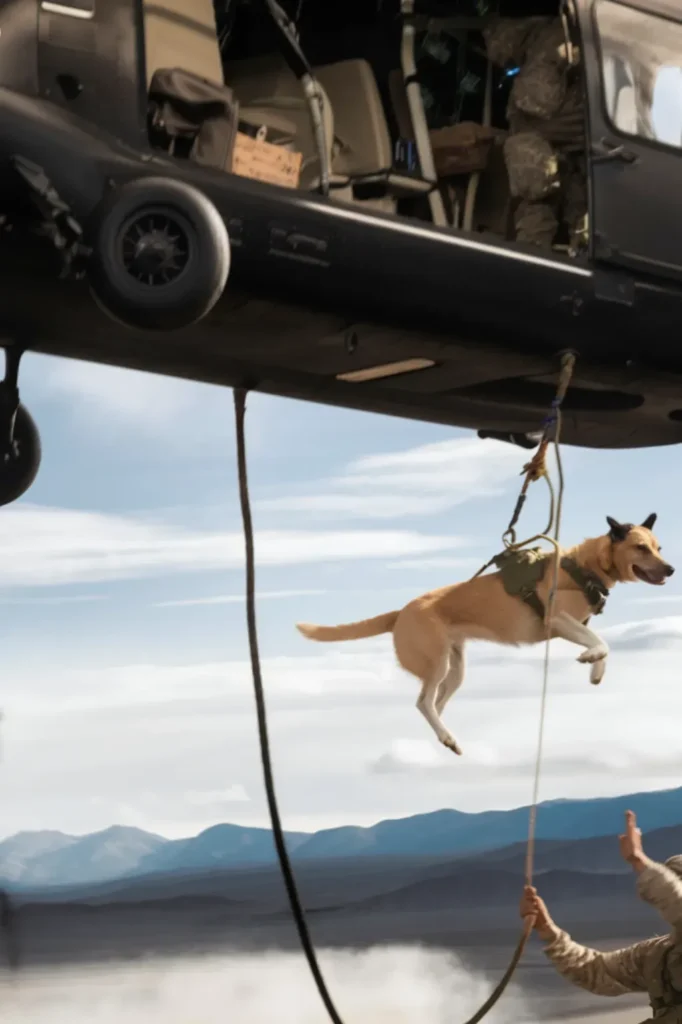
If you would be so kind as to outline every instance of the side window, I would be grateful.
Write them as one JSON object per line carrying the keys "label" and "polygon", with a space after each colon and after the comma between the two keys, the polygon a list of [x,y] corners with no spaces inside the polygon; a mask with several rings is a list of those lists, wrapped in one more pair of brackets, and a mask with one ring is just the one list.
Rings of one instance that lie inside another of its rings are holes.
{"label": "side window", "polygon": [[682,149],[682,24],[608,0],[596,0],[594,10],[601,51],[602,75],[606,113],[614,128],[624,134]]}

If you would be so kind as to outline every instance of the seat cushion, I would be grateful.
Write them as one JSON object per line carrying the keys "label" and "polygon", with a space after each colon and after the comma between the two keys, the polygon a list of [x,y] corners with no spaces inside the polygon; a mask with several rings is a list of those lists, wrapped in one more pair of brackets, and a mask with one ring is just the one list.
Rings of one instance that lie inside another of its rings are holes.
{"label": "seat cushion", "polygon": [[393,155],[390,135],[383,106],[374,74],[368,62],[361,59],[354,59],[314,68],[314,73],[326,91],[334,112],[335,131],[340,147],[334,158],[334,170],[336,174],[358,175],[374,173],[391,168]]}
{"label": "seat cushion", "polygon": [[220,85],[224,84],[224,78],[214,10],[212,0],[143,0],[147,86],[149,86],[156,71],[160,69],[179,68]]}

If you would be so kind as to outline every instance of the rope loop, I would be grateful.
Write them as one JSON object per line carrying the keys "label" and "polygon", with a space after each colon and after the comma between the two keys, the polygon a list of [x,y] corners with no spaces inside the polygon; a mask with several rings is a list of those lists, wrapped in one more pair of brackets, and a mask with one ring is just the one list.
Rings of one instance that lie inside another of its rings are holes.
{"label": "rope loop", "polygon": [[569,351],[562,354],[559,380],[554,398],[551,403],[550,411],[543,420],[543,431],[536,451],[530,460],[523,468],[524,481],[511,518],[502,538],[504,546],[509,549],[525,547],[538,537],[518,543],[516,535],[516,529],[527,495],[530,484],[543,478],[547,480],[550,491],[550,515],[548,525],[544,532],[548,535],[551,531],[555,516],[555,505],[553,489],[546,466],[547,453],[551,444],[557,450],[561,426],[562,406],[573,375],[576,359],[575,353]]}

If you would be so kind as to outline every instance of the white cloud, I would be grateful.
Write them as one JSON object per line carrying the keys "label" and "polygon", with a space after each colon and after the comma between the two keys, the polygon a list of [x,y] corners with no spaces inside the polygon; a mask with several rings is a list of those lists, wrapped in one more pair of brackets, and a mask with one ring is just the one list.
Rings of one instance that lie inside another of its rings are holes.
{"label": "white cloud", "polygon": [[72,604],[98,602],[108,600],[108,596],[99,594],[87,594],[83,595],[75,595],[71,596],[63,595],[51,597],[39,597],[19,598],[14,595],[10,598],[4,598],[0,597],[0,604],[8,604],[13,606],[20,605],[33,605],[56,606]]}
{"label": "white cloud", "polygon": [[[617,773],[622,783],[627,785],[627,779],[637,788],[642,777],[667,778],[677,779],[682,769],[682,753],[653,754],[634,742],[587,754],[572,754],[566,749],[557,753],[548,750],[542,761],[541,777],[559,779],[580,777],[588,780],[596,774]],[[424,745],[420,752],[401,749],[399,740],[383,754],[368,764],[369,773],[378,775],[451,776],[454,769],[452,754],[440,754]],[[534,756],[507,762],[501,750],[495,750],[490,744],[468,743],[466,753],[467,765],[475,770],[479,782],[486,778],[493,779],[503,771],[508,778],[532,779],[536,765]]]}
{"label": "white cloud", "polygon": [[[119,666],[53,670],[44,678],[18,671],[4,681],[4,699],[19,713],[39,718],[53,714],[96,713],[126,708],[142,719],[146,707],[149,712],[148,726],[154,731],[165,728],[172,732],[186,728],[186,719],[192,708],[202,710],[205,705],[210,716],[217,707],[222,712],[252,709],[252,674],[249,660],[178,664],[137,663]],[[385,701],[402,699],[394,687],[399,672],[386,643],[385,652],[374,649],[347,650],[332,648],[306,656],[275,656],[262,658],[262,668],[268,692],[268,701],[272,708],[305,710],[306,705],[320,709],[320,697],[327,708],[335,703],[363,703],[374,698]],[[172,716],[162,721],[158,716],[160,706]]]}
{"label": "white cloud", "polygon": [[[232,456],[234,441],[232,394],[228,389],[209,384],[112,366],[45,356],[34,356],[32,362],[25,367],[30,379],[30,390],[36,397],[57,407],[61,423],[71,423],[83,439],[82,447],[91,442],[101,451],[114,446],[120,451],[123,443],[133,460],[151,455],[157,464],[182,455],[192,460],[193,465],[206,458]],[[249,407],[249,450],[252,457],[260,450],[267,418],[267,405],[260,396],[255,396]]]}
{"label": "white cloud", "polygon": [[[3,530],[0,540],[0,587],[58,585],[151,577],[165,574],[240,568],[244,561],[244,543],[241,531],[226,532],[191,530],[146,519],[94,512],[43,507],[20,503],[6,507],[0,513]],[[256,535],[256,552],[258,565],[278,566],[367,559],[395,558],[400,555],[418,555],[456,548],[462,542],[457,538],[424,535],[414,531],[329,531],[263,530]]]}
{"label": "white cloud", "polygon": [[[49,650],[2,666],[3,832],[42,826],[79,834],[119,822],[174,836],[195,833],[221,820],[263,825],[266,821],[250,666],[246,660],[71,667],[66,653],[56,669]],[[534,660],[523,660],[520,651],[473,643],[465,683],[443,715],[464,751],[460,759],[440,746],[415,707],[418,685],[395,664],[389,637],[335,647],[300,643],[300,654],[274,657],[264,650],[263,671],[273,756],[283,818],[290,829],[370,822],[450,806],[464,810],[525,805],[530,797],[540,711],[542,645],[530,651]],[[589,668],[575,663],[575,650],[559,644],[552,660],[541,785],[541,799],[629,792],[673,786],[682,771],[679,738],[682,703],[677,653],[655,642],[652,646],[613,647],[606,678],[599,688],[588,684]],[[197,802],[196,794],[233,794],[237,781],[251,799],[212,804]],[[679,623],[674,617],[659,624],[672,633]],[[79,636],[73,636],[74,661],[78,656]],[[625,639],[637,623],[620,632]]]}
{"label": "white cloud", "polygon": [[[418,774],[425,775],[450,773],[454,770],[453,761],[453,754],[437,743],[426,740],[396,740],[390,746],[388,750],[369,763],[368,768],[372,774]],[[492,772],[515,767],[502,764],[501,751],[488,743],[474,741],[467,743],[466,757],[467,764],[476,768],[487,768]],[[525,774],[525,763],[521,769],[521,774]]]}
{"label": "white cloud", "polygon": [[[234,604],[243,604],[245,600],[245,594],[231,594],[189,599],[185,599],[155,602],[153,606],[161,608]],[[299,590],[266,591],[258,592],[256,596],[257,600],[277,600],[303,596],[318,596],[323,595],[327,592],[323,590],[310,590],[303,589]]]}
{"label": "white cloud", "polygon": [[466,437],[423,445],[400,452],[371,455],[352,461],[341,474],[320,483],[318,491],[260,500],[256,503],[260,510],[274,512],[302,512],[371,519],[402,518],[413,515],[435,514],[472,499],[503,493],[509,481],[519,475],[528,455],[517,453],[501,442]]}
{"label": "white cloud", "polygon": [[70,403],[71,414],[88,422],[90,429],[93,423],[101,424],[113,420],[118,424],[154,435],[165,432],[170,425],[176,426],[179,418],[186,418],[196,405],[201,390],[182,379],[162,376],[110,366],[65,359],[50,359],[45,367],[48,371],[44,376],[47,391],[57,396],[78,400]]}
{"label": "white cloud", "polygon": [[481,559],[465,557],[460,558],[445,556],[437,557],[425,557],[417,559],[402,559],[398,561],[386,563],[385,569],[413,569],[415,570],[452,568],[457,570],[464,569],[478,568],[482,563]]}
{"label": "white cloud", "polygon": [[191,791],[186,794],[186,798],[189,803],[200,807],[218,807],[228,804],[249,802],[250,799],[243,785],[239,784],[234,784],[226,789],[220,790],[198,791]]}
{"label": "white cloud", "polygon": [[397,739],[390,746],[389,750],[376,759],[370,766],[371,770],[380,774],[386,774],[397,773],[403,770],[407,771],[438,768],[452,762],[451,755],[447,760],[439,754],[438,748],[427,740]]}

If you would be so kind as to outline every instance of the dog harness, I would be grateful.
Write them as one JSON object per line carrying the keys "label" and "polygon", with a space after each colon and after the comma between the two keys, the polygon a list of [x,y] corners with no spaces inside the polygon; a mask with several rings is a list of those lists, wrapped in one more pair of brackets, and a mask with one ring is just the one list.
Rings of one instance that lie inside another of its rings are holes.
{"label": "dog harness", "polygon": [[[531,549],[513,549],[504,551],[493,560],[493,564],[498,568],[504,586],[507,593],[522,600],[544,621],[546,608],[537,593],[537,585],[544,578],[551,552],[537,548]],[[583,568],[572,558],[565,556],[560,560],[560,566],[571,578],[583,593],[594,615],[600,614],[604,608],[609,591],[597,574]]]}

